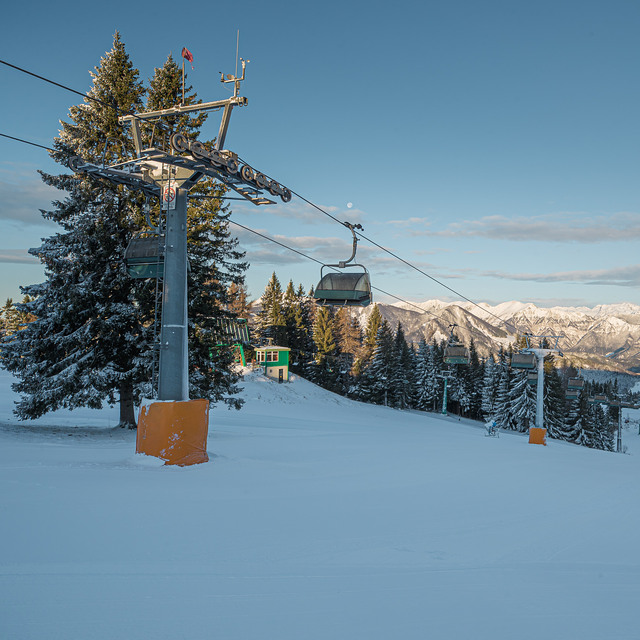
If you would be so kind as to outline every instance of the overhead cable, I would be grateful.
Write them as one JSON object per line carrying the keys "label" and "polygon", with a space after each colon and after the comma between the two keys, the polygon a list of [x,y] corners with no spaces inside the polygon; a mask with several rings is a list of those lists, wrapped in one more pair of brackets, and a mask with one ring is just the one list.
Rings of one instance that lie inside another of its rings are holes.
{"label": "overhead cable", "polygon": [[[229,218],[227,221],[245,230],[261,237],[293,252],[320,265],[324,266],[324,263],[298,250],[244,225],[241,224]],[[431,315],[435,318],[441,320],[442,318],[436,314],[398,296],[390,293],[372,285],[371,289],[395,299],[417,309],[422,313]],[[473,327],[470,327],[471,330],[476,332],[484,337],[482,333]]]}
{"label": "overhead cable", "polygon": [[[503,324],[511,328],[515,334],[520,334],[519,330],[513,325],[469,298],[452,288],[405,259],[368,237],[360,231],[354,232],[361,238],[418,272],[424,276],[453,293],[457,296],[482,310],[483,312],[492,316],[498,320]],[[322,208],[295,191],[290,192],[309,205],[344,227],[345,223]],[[247,163],[243,158],[238,158],[243,162]]]}
{"label": "overhead cable", "polygon": [[[477,307],[487,314],[499,320],[501,324],[511,327],[512,331],[517,334],[519,333],[518,329],[513,325],[469,298],[462,294],[398,255],[360,232],[357,232],[357,235],[368,242],[439,285],[471,304]],[[53,85],[64,89],[117,111],[138,118],[134,113],[122,111],[117,105],[108,103],[81,92],[45,77],[27,70],[4,60],[0,59],[0,63],[31,76],[49,83]],[[344,225],[339,219],[295,191],[291,190],[292,193],[305,202],[339,224]],[[245,162],[241,157],[241,161]]]}

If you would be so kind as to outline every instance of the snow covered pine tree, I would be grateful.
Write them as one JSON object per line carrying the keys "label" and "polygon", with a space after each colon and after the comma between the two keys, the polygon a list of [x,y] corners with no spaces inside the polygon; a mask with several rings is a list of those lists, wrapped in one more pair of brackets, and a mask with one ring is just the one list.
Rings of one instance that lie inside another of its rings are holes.
{"label": "snow covered pine tree", "polygon": [[[44,181],[66,193],[65,200],[53,202],[54,210],[42,212],[44,217],[59,224],[64,231],[44,240],[42,246],[31,251],[45,264],[46,282],[23,287],[23,292],[34,298],[24,308],[37,319],[4,343],[2,365],[20,378],[13,389],[22,395],[14,411],[20,418],[35,418],[57,408],[101,407],[104,401],[120,404],[120,425],[135,427],[134,403],[148,392],[151,376],[153,317],[146,283],[130,279],[123,264],[124,251],[133,232],[141,229],[141,196],[86,175],[51,175],[40,172]],[[72,154],[94,163],[121,161],[133,154],[133,142],[118,122],[119,114],[142,110],[144,90],[117,31],[110,51],[105,54],[95,72],[85,103],[70,108],[70,122],[64,122],[51,157],[63,165]],[[191,279],[204,283],[204,276],[215,282],[192,290],[189,303],[194,315],[225,300],[218,288],[224,289],[230,280],[239,279],[243,264],[221,269],[220,257],[238,258],[225,226],[217,217],[219,201],[206,201],[202,208],[211,216],[192,233],[202,242],[200,253],[193,254]],[[217,368],[213,380],[197,379],[197,386],[206,388],[199,397],[215,397],[222,390],[232,394],[235,389],[224,368]],[[174,104],[179,100],[162,85],[158,92]],[[190,363],[192,370],[202,361],[202,347]],[[192,319],[191,335],[198,333]]]}

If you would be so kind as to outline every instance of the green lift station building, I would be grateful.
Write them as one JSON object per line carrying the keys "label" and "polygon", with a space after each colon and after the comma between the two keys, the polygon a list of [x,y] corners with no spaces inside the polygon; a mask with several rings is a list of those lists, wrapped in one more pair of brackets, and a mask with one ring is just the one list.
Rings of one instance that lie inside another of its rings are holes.
{"label": "green lift station building", "polygon": [[271,345],[255,348],[256,358],[258,365],[264,369],[264,373],[269,377],[274,378],[280,382],[289,381],[289,348]]}

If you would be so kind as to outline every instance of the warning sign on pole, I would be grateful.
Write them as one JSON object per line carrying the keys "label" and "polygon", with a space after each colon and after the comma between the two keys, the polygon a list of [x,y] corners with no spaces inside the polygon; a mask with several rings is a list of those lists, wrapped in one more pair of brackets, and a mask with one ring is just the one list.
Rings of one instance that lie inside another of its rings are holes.
{"label": "warning sign on pole", "polygon": [[162,201],[164,209],[174,210],[176,206],[176,185],[173,181],[167,186],[163,187],[162,192]]}

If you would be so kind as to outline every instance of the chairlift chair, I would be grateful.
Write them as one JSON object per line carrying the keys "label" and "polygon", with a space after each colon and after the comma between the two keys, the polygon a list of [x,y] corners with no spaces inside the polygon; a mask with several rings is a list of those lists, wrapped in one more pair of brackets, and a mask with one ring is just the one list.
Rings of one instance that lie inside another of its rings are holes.
{"label": "chairlift chair", "polygon": [[331,272],[323,274],[324,266],[330,267],[334,265],[324,265],[321,270],[321,278],[314,292],[314,297],[317,303],[323,306],[331,305],[346,306],[368,306],[371,302],[371,287],[369,274],[365,268],[360,265],[352,264],[345,267],[359,267],[363,269],[352,272]]}
{"label": "chairlift chair", "polygon": [[532,386],[537,386],[538,376],[538,375],[537,371],[529,371],[527,375],[527,382]]}
{"label": "chairlift chair", "polygon": [[579,377],[574,378],[569,378],[567,383],[566,398],[572,400],[578,399],[583,388],[584,388],[585,380]]}
{"label": "chairlift chair", "polygon": [[159,249],[159,239],[157,234],[144,236],[140,235],[133,236],[126,249],[124,258],[128,273],[130,277],[139,279],[154,278],[162,278],[164,275],[164,257]]}
{"label": "chairlift chair", "polygon": [[[372,299],[370,277],[368,271],[363,265],[350,262],[355,258],[357,247],[357,239],[354,229],[362,229],[361,225],[345,222],[344,225],[351,230],[353,237],[353,248],[351,257],[345,261],[341,261],[337,264],[326,264],[321,267],[321,278],[314,292],[314,298],[320,306],[368,306]],[[339,269],[339,271],[324,272],[325,268]],[[348,271],[344,269],[355,268],[355,271]]]}
{"label": "chairlift chair", "polygon": [[537,369],[537,360],[535,354],[531,352],[520,352],[512,354],[511,363],[511,367],[518,369]]}
{"label": "chairlift chair", "polygon": [[456,341],[453,333],[454,329],[457,325],[453,324],[450,325],[451,331],[450,337],[448,345],[444,348],[443,361],[447,364],[469,364],[470,360],[470,353],[466,346]]}
{"label": "chairlift chair", "polygon": [[444,362],[448,364],[469,364],[469,351],[463,344],[448,344],[444,350]]}

